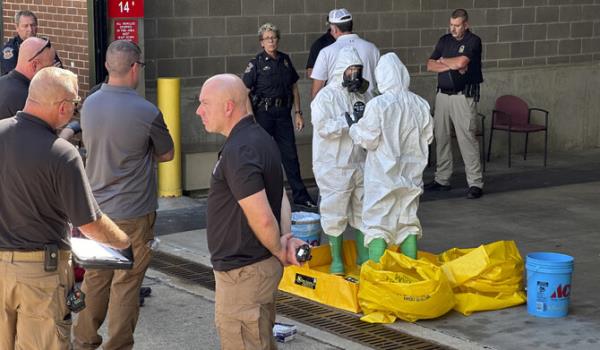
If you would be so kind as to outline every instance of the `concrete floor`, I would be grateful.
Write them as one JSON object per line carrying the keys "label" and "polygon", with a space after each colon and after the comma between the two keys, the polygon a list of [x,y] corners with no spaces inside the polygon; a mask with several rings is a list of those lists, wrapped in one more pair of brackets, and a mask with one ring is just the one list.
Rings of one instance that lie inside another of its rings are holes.
{"label": "concrete floor", "polygon": [[[553,251],[568,254],[575,258],[575,269],[573,277],[570,314],[564,319],[543,319],[528,315],[525,305],[503,310],[477,313],[467,317],[453,311],[438,319],[408,324],[400,321],[390,326],[458,348],[533,349],[600,349],[600,298],[597,268],[600,263],[600,237],[598,232],[600,205],[600,150],[549,156],[548,168],[542,168],[540,154],[533,154],[526,162],[513,155],[513,168],[506,168],[506,159],[497,159],[489,163],[485,178],[485,195],[477,200],[464,199],[466,188],[462,166],[456,166],[452,192],[423,194],[419,214],[425,234],[418,244],[420,249],[437,253],[453,247],[467,248],[499,240],[515,240],[522,256],[535,251]],[[182,208],[170,208],[168,203],[173,201],[162,202],[157,227],[171,227],[175,222],[182,232],[174,234],[172,228],[163,232],[163,249],[200,262],[206,262],[207,255],[203,229],[204,201],[200,200]],[[426,182],[433,177],[431,168],[425,172]]]}

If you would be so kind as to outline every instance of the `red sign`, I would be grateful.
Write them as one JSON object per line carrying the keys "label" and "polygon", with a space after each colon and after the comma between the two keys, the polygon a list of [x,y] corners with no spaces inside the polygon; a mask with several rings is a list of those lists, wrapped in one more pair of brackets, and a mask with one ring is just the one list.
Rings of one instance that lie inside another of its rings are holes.
{"label": "red sign", "polygon": [[114,20],[114,26],[115,40],[126,40],[131,41],[138,44],[138,20]]}
{"label": "red sign", "polygon": [[140,18],[144,17],[144,0],[108,0],[108,18]]}

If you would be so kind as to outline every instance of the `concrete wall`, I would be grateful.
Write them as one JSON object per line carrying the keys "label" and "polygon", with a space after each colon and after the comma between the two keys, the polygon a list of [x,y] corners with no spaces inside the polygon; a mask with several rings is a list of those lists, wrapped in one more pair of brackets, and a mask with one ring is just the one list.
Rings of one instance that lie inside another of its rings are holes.
{"label": "concrete wall", "polygon": [[[184,158],[185,190],[203,188],[215,157],[195,154],[218,151],[223,137],[206,134],[195,113],[199,88],[207,77],[222,72],[241,73],[249,60],[259,49],[256,31],[261,22],[271,21],[280,27],[282,34],[280,50],[289,53],[301,77],[311,43],[325,30],[324,18],[329,9],[346,6],[354,15],[356,33],[373,42],[384,52],[395,51],[408,67],[413,79],[413,90],[433,101],[436,77],[426,72],[425,63],[437,39],[446,32],[450,13],[454,8],[461,7],[468,9],[473,31],[483,39],[485,85],[480,110],[488,115],[497,96],[508,93],[522,95],[530,104],[551,110],[550,147],[551,151],[598,147],[597,100],[590,95],[600,76],[598,65],[600,61],[600,0],[146,0],[145,36],[146,40],[146,92],[149,100],[156,100],[156,78],[174,76],[182,77],[182,147]],[[310,139],[311,127],[297,135],[303,176],[310,177]],[[309,81],[303,78],[299,83],[306,119],[310,119],[308,100]],[[494,150],[504,151],[502,134],[494,142]],[[538,150],[541,137],[532,136],[532,151]]]}

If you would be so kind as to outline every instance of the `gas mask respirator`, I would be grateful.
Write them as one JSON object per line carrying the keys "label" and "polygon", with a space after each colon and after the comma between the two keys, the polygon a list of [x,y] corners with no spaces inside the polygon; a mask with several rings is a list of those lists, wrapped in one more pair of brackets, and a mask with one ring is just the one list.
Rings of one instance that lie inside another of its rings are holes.
{"label": "gas mask respirator", "polygon": [[346,88],[351,93],[358,93],[362,94],[366,92],[369,86],[369,82],[363,78],[362,73],[363,67],[358,65],[349,66],[344,72],[342,86]]}

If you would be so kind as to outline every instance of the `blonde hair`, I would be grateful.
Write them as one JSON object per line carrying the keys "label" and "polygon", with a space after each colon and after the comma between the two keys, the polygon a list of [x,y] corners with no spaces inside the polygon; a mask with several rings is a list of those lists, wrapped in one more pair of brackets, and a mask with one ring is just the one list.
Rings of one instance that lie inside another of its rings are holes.
{"label": "blonde hair", "polygon": [[270,31],[274,32],[277,38],[279,39],[280,37],[280,32],[279,28],[275,25],[269,22],[265,23],[259,27],[258,32],[259,40],[262,40],[262,37],[264,33]]}
{"label": "blonde hair", "polygon": [[37,72],[31,81],[30,85],[28,98],[41,104],[49,104],[71,97],[68,95],[77,95],[78,89],[77,75],[70,71],[61,68],[53,67],[46,67]]}

